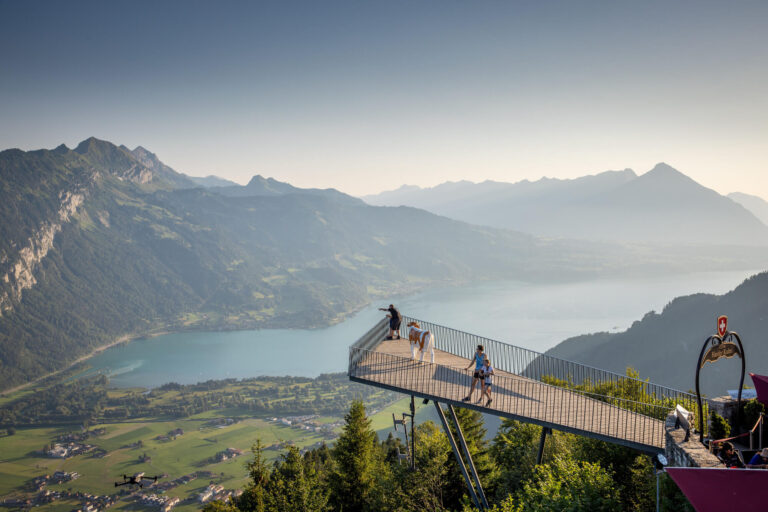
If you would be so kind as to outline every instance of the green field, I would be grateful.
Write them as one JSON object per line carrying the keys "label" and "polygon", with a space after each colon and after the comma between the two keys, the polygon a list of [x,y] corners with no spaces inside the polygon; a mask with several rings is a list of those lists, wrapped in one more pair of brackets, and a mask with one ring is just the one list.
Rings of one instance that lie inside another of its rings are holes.
{"label": "green field", "polygon": [[[200,470],[210,471],[217,474],[216,482],[230,489],[242,488],[248,479],[245,464],[250,458],[250,448],[258,437],[266,447],[280,442],[292,442],[301,447],[312,445],[324,439],[319,434],[256,418],[246,419],[222,428],[206,426],[212,415],[206,414],[201,417],[170,421],[129,422],[94,426],[107,428],[106,434],[86,441],[109,452],[105,457],[99,458],[86,454],[67,459],[49,458],[35,452],[54,440],[57,435],[76,430],[75,426],[68,428],[48,428],[18,429],[16,435],[0,437],[0,495],[19,495],[22,485],[37,476],[52,473],[58,470],[80,473],[81,478],[59,485],[51,485],[49,489],[68,489],[96,494],[111,494],[115,492],[114,482],[120,480],[123,474],[132,474],[143,471],[150,475],[167,475],[169,480]],[[208,485],[209,480],[198,479],[186,486],[173,489],[168,495],[186,498]],[[245,450],[245,455],[216,464],[209,459],[228,448]],[[155,438],[181,427],[185,434],[173,440],[162,441]],[[277,458],[281,452],[277,450],[266,450],[265,454],[270,461]],[[142,463],[138,458],[144,454],[152,460]]]}
{"label": "green field", "polygon": [[[397,419],[402,419],[402,413],[410,413],[410,397],[404,397],[381,410],[371,416],[371,427],[378,433],[380,440],[384,440],[390,432],[394,432],[393,426],[392,415],[394,414]],[[436,412],[432,403],[424,405],[420,399],[415,400],[416,410],[416,422],[417,424],[430,420],[435,422],[439,422]],[[403,430],[399,430],[401,438]]]}
{"label": "green field", "polygon": [[[144,418],[93,425],[89,429],[105,428],[105,434],[84,441],[108,452],[101,458],[86,454],[64,460],[45,457],[38,452],[44,446],[54,442],[58,435],[80,431],[80,424],[58,427],[18,428],[15,435],[0,437],[0,498],[29,495],[23,486],[35,477],[57,471],[78,472],[82,477],[64,484],[48,486],[52,490],[69,490],[101,495],[115,494],[114,482],[123,480],[121,476],[144,472],[148,475],[164,475],[161,481],[169,481],[197,471],[208,471],[214,474],[214,478],[200,478],[170,490],[167,494],[182,500],[175,510],[191,512],[201,507],[194,499],[205,487],[214,482],[228,489],[242,489],[248,482],[246,463],[251,460],[250,448],[259,438],[266,449],[264,455],[268,461],[277,459],[285,451],[272,446],[281,443],[292,443],[301,448],[309,447],[323,440],[322,434],[295,428],[270,420],[278,414],[255,414],[251,410],[233,407],[221,407],[181,419],[159,418]],[[399,418],[410,409],[410,398],[402,395],[378,393],[367,398],[374,398],[377,409],[369,410],[372,426],[382,441],[393,431],[392,414]],[[431,420],[439,424],[433,405],[416,400],[416,424]],[[169,403],[179,398],[179,391],[169,390],[161,393],[154,391],[150,396],[153,403]],[[69,511],[80,505],[75,502],[63,500],[40,506],[46,511]],[[244,450],[244,455],[222,462],[215,462],[212,457],[228,448]],[[117,398],[144,394],[143,389],[109,389],[110,397]],[[118,510],[146,509],[131,501],[122,498],[112,509]],[[340,415],[322,415],[313,420],[320,425],[339,422],[344,418]],[[298,400],[283,390],[271,398],[274,403]],[[173,440],[156,439],[179,427],[185,434]],[[237,383],[214,391],[230,393],[246,386]],[[215,423],[225,418],[235,419],[235,423],[219,428]],[[309,383],[292,385],[291,391],[299,394]],[[316,391],[312,393],[333,398],[334,391]],[[196,391],[193,395],[203,397],[208,392]],[[152,460],[142,462],[138,459],[143,455]],[[405,440],[401,429],[396,435]],[[496,433],[493,426],[488,434]]]}
{"label": "green field", "polygon": [[[79,425],[55,428],[19,428],[15,435],[0,437],[0,496],[16,497],[24,494],[23,486],[35,477],[57,471],[78,472],[82,477],[60,485],[50,485],[48,489],[78,491],[102,495],[115,493],[114,481],[121,481],[123,474],[131,475],[142,471],[149,475],[169,475],[162,480],[171,480],[196,471],[210,471],[216,475],[215,482],[229,489],[243,488],[247,482],[246,463],[251,459],[250,448],[258,438],[266,448],[278,443],[291,442],[300,447],[308,447],[324,440],[321,434],[294,428],[263,418],[245,418],[242,410],[210,411],[185,419],[164,421],[156,420],[130,421],[91,426],[91,430],[104,427],[107,433],[85,441],[109,453],[101,458],[86,454],[67,459],[48,458],[37,452],[44,446],[54,441],[58,435],[78,431]],[[176,509],[182,512],[200,509],[198,503],[188,500],[202,491],[213,480],[199,478],[190,483],[171,490],[166,494],[183,499]],[[408,399],[401,399],[372,416],[372,422],[383,440],[392,429],[391,415],[408,410]],[[242,456],[222,462],[212,462],[211,458],[229,447],[246,451]],[[71,510],[76,507],[70,499],[40,506],[45,511]],[[222,428],[210,426],[211,419],[240,418],[236,423]],[[184,429],[184,434],[174,440],[155,439],[177,428]],[[284,450],[265,449],[266,460],[276,460]],[[319,424],[338,422],[342,417],[323,416],[316,419]],[[121,500],[113,509],[136,508],[136,504]],[[419,402],[417,418],[422,418],[430,409]],[[145,455],[152,460],[140,463],[139,457]]]}
{"label": "green field", "polygon": [[[64,395],[59,390],[46,396],[67,407],[66,395],[82,401],[102,394],[101,421],[90,421],[89,430],[104,428],[106,433],[81,441],[95,446],[103,457],[90,453],[66,459],[51,458],[42,454],[42,448],[56,442],[59,435],[81,432],[79,420],[60,426],[17,427],[14,435],[0,435],[0,498],[28,498],[34,495],[30,482],[36,477],[60,471],[80,473],[80,478],[61,484],[47,486],[51,490],[81,492],[98,495],[116,494],[115,482],[139,472],[162,476],[161,482],[168,482],[197,471],[209,471],[213,476],[197,479],[168,491],[168,495],[182,500],[175,509],[184,512],[199,510],[200,505],[193,499],[212,482],[229,489],[241,489],[248,483],[247,462],[251,460],[250,447],[259,439],[265,448],[264,455],[269,462],[285,453],[285,444],[293,444],[301,448],[311,447],[325,440],[324,434],[285,425],[270,418],[305,414],[309,403],[324,411],[312,421],[320,425],[339,423],[354,397],[362,397],[376,413],[371,415],[373,425],[382,440],[392,431],[392,414],[408,411],[409,399],[386,391],[363,387],[358,390],[342,375],[328,379],[280,380],[271,379],[227,382],[220,385],[199,385],[155,390],[106,388],[102,383]],[[41,398],[51,384],[64,381],[65,386],[77,385],[70,375],[3,396],[1,407],[13,408],[18,417],[44,418],[15,405],[27,401],[32,408],[45,401]],[[188,404],[204,402],[210,404],[209,409],[178,419],[164,413],[150,418],[149,412],[169,410],[182,401]],[[69,511],[81,505],[75,500],[65,499],[38,507],[47,511]],[[417,422],[424,421],[435,416],[432,407],[417,401]],[[133,416],[126,419],[108,419],[107,412],[135,406]],[[243,450],[243,455],[217,463],[214,457],[228,448]],[[146,509],[132,499],[122,498],[113,508],[117,510]],[[179,427],[185,433],[175,439],[160,439]],[[225,419],[235,420],[232,424],[220,428],[219,422]],[[254,403],[260,404],[261,410],[254,410]],[[337,435],[342,427],[333,429]]]}

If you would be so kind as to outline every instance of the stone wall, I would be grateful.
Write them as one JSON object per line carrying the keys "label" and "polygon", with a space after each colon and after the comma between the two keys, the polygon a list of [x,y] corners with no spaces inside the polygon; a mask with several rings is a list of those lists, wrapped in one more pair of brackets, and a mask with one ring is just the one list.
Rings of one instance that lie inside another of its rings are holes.
{"label": "stone wall", "polygon": [[710,453],[707,447],[700,443],[698,435],[691,432],[688,442],[684,442],[685,432],[684,428],[675,428],[676,418],[674,411],[667,416],[665,427],[666,431],[665,437],[666,445],[665,454],[668,460],[668,465],[672,467],[724,467],[715,455]]}
{"label": "stone wall", "polygon": [[[710,410],[715,412],[727,420],[731,426],[736,425],[737,421],[736,422],[738,411],[738,402],[730,397],[729,395],[708,399]],[[711,423],[710,418],[706,418],[707,422]],[[746,402],[746,400],[742,400],[742,402]]]}

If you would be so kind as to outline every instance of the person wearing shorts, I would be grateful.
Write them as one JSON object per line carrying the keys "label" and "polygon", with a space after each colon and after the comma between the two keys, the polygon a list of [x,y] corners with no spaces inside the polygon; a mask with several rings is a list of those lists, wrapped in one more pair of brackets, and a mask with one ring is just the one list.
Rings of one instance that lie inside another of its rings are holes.
{"label": "person wearing shorts", "polygon": [[386,308],[379,308],[380,311],[387,311],[389,314],[386,316],[390,319],[389,324],[389,328],[390,330],[389,335],[386,339],[390,340],[399,339],[399,332],[400,326],[402,319],[400,312],[395,308],[393,304],[390,304],[388,309]]}
{"label": "person wearing shorts", "polygon": [[484,380],[484,384],[481,396],[480,402],[482,401],[483,395],[487,397],[486,407],[490,406],[492,402],[491,392],[493,375],[495,374],[494,369],[491,364],[490,359],[486,357],[484,360],[484,364],[481,370]]}
{"label": "person wearing shorts", "polygon": [[469,364],[465,369],[466,370],[470,369],[473,364],[475,365],[470,391],[467,397],[463,398],[462,401],[469,402],[476,386],[477,382],[480,381],[481,385],[481,401],[483,396],[483,389],[484,385],[482,375],[482,368],[485,360],[484,349],[483,345],[478,345],[475,353]]}

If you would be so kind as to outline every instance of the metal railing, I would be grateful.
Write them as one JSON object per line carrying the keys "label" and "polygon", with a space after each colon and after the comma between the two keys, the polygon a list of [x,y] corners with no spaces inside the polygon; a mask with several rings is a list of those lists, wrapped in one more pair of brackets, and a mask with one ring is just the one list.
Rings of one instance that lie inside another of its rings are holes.
{"label": "metal railing", "polygon": [[[388,334],[389,320],[385,318],[378,322],[352,345],[352,348],[359,348],[365,350],[375,350],[376,346],[383,341],[385,336]],[[349,369],[351,370],[353,363],[353,352],[350,351]],[[362,353],[360,352],[355,353],[355,357],[359,357]]]}
{"label": "metal railing", "polygon": [[435,337],[435,348],[471,360],[478,344],[482,345],[494,368],[541,382],[558,385],[588,396],[600,397],[619,390],[621,396],[642,402],[665,406],[668,410],[658,419],[663,419],[678,403],[692,411],[696,405],[696,396],[693,394],[578,363],[550,356],[534,351],[414,318],[404,317],[401,326],[401,337],[407,338],[408,322],[416,321],[423,329],[431,331]]}
{"label": "metal railing", "polygon": [[[566,388],[512,375],[497,375],[493,379],[492,403],[486,406],[485,399],[480,407],[487,412],[529,421],[570,432],[583,434],[646,450],[657,450],[664,447],[664,422],[658,420],[667,416],[669,409],[656,404],[609,396],[586,395]],[[412,359],[352,346],[350,350],[349,376],[390,389],[438,400],[463,404],[471,382],[471,373],[462,368],[430,363],[417,364]]]}

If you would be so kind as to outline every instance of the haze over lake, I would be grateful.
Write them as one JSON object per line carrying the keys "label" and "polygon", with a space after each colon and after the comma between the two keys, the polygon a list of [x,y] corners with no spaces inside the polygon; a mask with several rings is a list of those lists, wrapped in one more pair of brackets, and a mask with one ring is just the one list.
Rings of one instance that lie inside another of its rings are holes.
{"label": "haze over lake", "polygon": [[[624,330],[650,310],[660,311],[669,301],[678,296],[701,292],[721,294],[732,289],[756,271],[731,271],[631,279],[607,279],[569,283],[535,284],[508,281],[428,290],[418,294],[391,299],[404,314],[542,352],[571,336],[592,332]],[[345,371],[348,347],[384,315],[376,309],[389,301],[367,307],[340,324],[318,330],[268,330],[180,333],[139,340],[110,349],[88,360],[93,370],[108,373],[113,385],[121,387],[155,387],[167,382],[192,383],[213,379],[252,377],[262,375],[289,375],[313,377],[322,373]]]}

